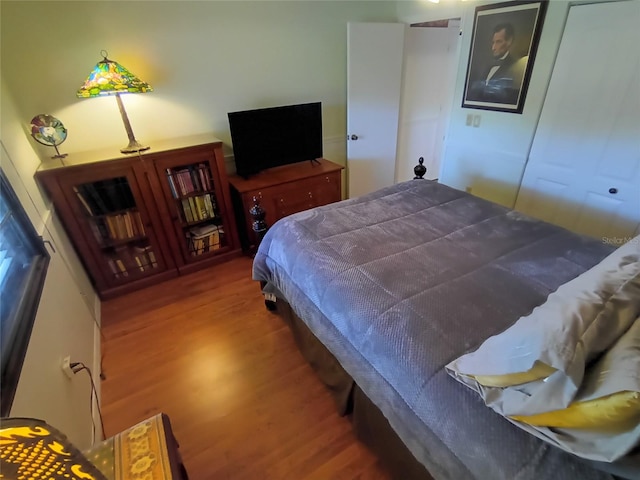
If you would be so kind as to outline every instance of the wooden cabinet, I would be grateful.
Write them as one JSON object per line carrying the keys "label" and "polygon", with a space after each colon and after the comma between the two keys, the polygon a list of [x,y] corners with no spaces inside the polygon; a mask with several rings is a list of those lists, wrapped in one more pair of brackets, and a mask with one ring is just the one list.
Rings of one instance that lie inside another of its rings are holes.
{"label": "wooden cabinet", "polygon": [[325,159],[320,159],[319,163],[303,162],[269,169],[247,179],[233,175],[229,179],[236,218],[238,223],[240,240],[244,251],[252,250],[258,242],[252,229],[252,219],[248,213],[250,208],[254,205],[253,198],[257,198],[266,214],[265,221],[269,227],[281,218],[310,208],[335,202],[341,200],[341,171],[344,167]]}
{"label": "wooden cabinet", "polygon": [[166,142],[138,155],[102,154],[98,152],[68,155],[63,166],[60,161],[43,163],[36,175],[49,194],[71,240],[92,280],[99,295],[105,299],[156,283],[189,271],[210,266],[240,253],[235,221],[232,213],[221,142],[209,136],[199,136]]}

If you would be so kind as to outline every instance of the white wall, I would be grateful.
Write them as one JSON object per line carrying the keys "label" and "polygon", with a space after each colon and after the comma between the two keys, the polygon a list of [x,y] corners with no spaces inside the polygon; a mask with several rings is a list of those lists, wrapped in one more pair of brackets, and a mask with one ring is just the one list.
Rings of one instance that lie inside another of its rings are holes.
{"label": "white wall", "polygon": [[0,164],[38,233],[54,247],[48,250],[51,258],[43,291],[10,415],[40,418],[66,433],[72,441],[82,448],[89,446],[91,441],[90,383],[79,374],[70,381],[61,370],[62,358],[70,354],[72,361],[80,361],[99,374],[100,350],[98,325],[100,321],[98,299],[55,216],[51,215],[47,201],[42,196],[32,176],[40,162],[23,132],[23,124],[18,118],[13,100],[3,81],[0,85],[2,103]]}
{"label": "white wall", "polygon": [[[92,370],[98,398],[100,394],[99,365],[100,358],[99,331],[92,312],[88,308],[74,282],[66,263],[56,249],[56,254],[49,250],[51,258],[44,287],[17,389],[10,413],[11,417],[32,417],[42,419],[63,432],[80,449],[88,448],[92,442],[92,412],[90,403],[91,383],[86,372],[79,372],[70,380],[61,369],[62,358],[70,356],[72,362],[82,362]],[[100,424],[94,404],[94,419],[97,430],[96,439],[101,440]],[[46,230],[42,238],[52,242],[53,238]]]}
{"label": "white wall", "polygon": [[461,0],[442,0],[438,3],[434,3],[426,0],[399,0],[396,5],[397,15],[399,20],[409,24],[448,19],[459,18],[462,14],[465,4],[474,2],[464,2]]}
{"label": "white wall", "polygon": [[154,86],[154,92],[143,95],[128,95],[123,98],[136,138],[152,147],[155,139],[211,132],[230,145],[227,112],[245,109],[319,100],[323,103],[324,137],[331,143],[336,137],[344,144],[346,123],[346,21],[395,21],[395,3],[383,1],[286,1],[74,2],[24,2],[2,1],[2,68],[23,119],[28,122],[35,114],[47,113],[58,117],[70,131],[67,141],[60,147],[62,151],[73,152],[108,147],[120,148],[128,142],[114,98],[77,99],[75,93],[100,58],[99,51],[106,49],[111,57]]}
{"label": "white wall", "polygon": [[[426,2],[398,2],[398,17],[404,21],[415,22],[439,19],[457,15],[461,16],[462,41],[450,123],[445,144],[442,174],[439,181],[460,189],[470,189],[474,194],[513,208],[524,170],[560,42],[570,3],[566,1],[550,1],[548,8],[527,94],[523,114],[518,114],[461,108],[461,104],[472,34],[475,6],[496,2],[442,2],[437,4]],[[480,115],[480,127],[466,126],[467,114]]]}

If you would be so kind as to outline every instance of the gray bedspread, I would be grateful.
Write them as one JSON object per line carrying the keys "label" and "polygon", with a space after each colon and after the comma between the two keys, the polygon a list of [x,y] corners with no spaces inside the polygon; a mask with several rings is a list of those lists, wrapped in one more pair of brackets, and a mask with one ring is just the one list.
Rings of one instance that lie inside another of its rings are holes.
{"label": "gray bedspread", "polygon": [[609,475],[519,429],[484,405],[481,398],[446,374],[444,366],[466,352],[475,350],[487,337],[499,333],[544,301],[550,292],[594,265],[611,252],[611,247],[431,181],[414,180],[389,187],[369,195],[288,216],[272,226],[262,242],[254,261],[254,279],[268,282],[267,290],[287,300],[316,336],[331,351],[366,394],[372,399],[413,454],[437,479],[518,480],[580,480],[611,479]]}

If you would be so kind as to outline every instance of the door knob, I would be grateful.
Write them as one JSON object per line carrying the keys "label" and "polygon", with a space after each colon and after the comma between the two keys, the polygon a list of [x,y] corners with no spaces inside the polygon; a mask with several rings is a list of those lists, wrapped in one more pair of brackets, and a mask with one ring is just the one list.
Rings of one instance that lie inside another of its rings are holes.
{"label": "door knob", "polygon": [[350,137],[350,140],[354,140],[352,141],[358,140],[358,136],[354,134],[353,133]]}

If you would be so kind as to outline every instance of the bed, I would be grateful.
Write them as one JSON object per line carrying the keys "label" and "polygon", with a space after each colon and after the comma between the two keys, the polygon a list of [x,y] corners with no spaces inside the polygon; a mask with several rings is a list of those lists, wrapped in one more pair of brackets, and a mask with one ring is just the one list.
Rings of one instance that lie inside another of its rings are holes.
{"label": "bed", "polygon": [[526,432],[487,407],[480,396],[451,377],[445,367],[460,356],[478,348],[487,338],[502,332],[539,305],[561,285],[586,272],[612,253],[614,247],[543,222],[435,182],[421,179],[400,183],[365,196],[294,214],[275,223],[265,235],[254,258],[253,277],[262,283],[264,293],[275,296],[278,311],[291,327],[301,351],[333,393],[340,413],[350,414],[359,437],[379,453],[399,479],[432,478],[436,480],[535,479],[600,480],[618,478],[640,478],[638,448],[615,463],[590,460],[568,453]]}

